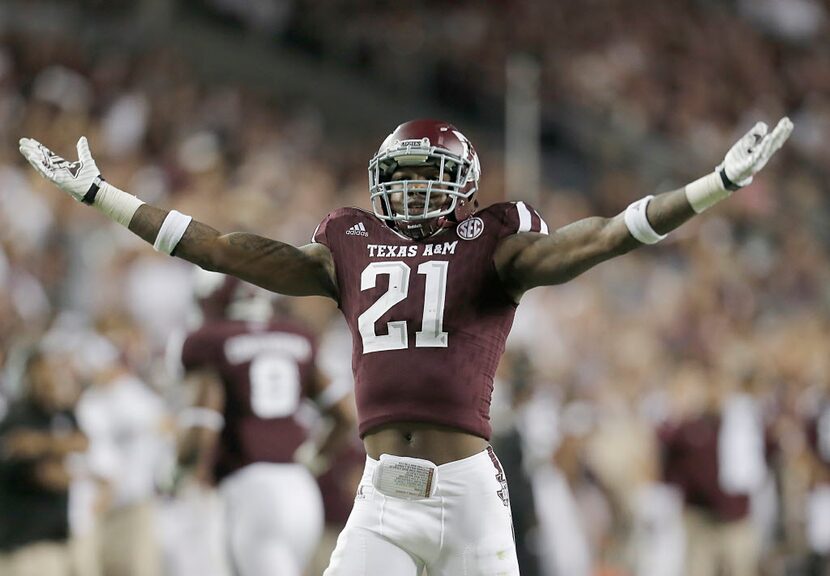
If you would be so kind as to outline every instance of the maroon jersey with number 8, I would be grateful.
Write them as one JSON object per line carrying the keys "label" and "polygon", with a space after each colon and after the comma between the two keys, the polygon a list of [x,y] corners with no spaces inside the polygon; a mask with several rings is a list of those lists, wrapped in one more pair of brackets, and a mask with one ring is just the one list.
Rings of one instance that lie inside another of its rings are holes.
{"label": "maroon jersey with number 8", "polygon": [[497,203],[419,243],[400,235],[371,213],[353,208],[338,209],[327,216],[318,227],[312,240],[328,246],[335,262],[340,306],[352,333],[355,392],[361,436],[383,423],[409,421],[447,425],[490,439],[489,410],[494,376],[517,306],[502,287],[493,262],[493,253],[503,237],[520,232],[547,232],[547,226],[535,210],[523,203]]}
{"label": "maroon jersey with number 8", "polygon": [[307,437],[307,431],[295,418],[302,399],[313,396],[311,388],[316,350],[316,343],[310,334],[303,329],[286,322],[253,323],[231,320],[208,322],[187,336],[182,349],[182,364],[187,371],[204,368],[215,370],[220,376],[225,390],[224,426],[214,469],[216,479],[220,480],[239,468],[255,462],[292,463],[294,452]]}

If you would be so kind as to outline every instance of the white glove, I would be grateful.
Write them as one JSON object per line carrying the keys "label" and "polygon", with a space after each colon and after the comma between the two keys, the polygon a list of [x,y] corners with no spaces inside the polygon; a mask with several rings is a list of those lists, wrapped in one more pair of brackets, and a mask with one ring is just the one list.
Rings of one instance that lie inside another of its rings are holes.
{"label": "white glove", "polygon": [[144,203],[140,200],[105,182],[89,150],[86,137],[81,137],[77,143],[78,160],[74,162],[67,161],[34,139],[21,138],[19,142],[20,151],[30,164],[45,178],[70,195],[76,200],[95,207],[120,224],[128,226],[137,209]]}
{"label": "white glove", "polygon": [[728,151],[723,162],[711,173],[685,186],[686,197],[695,212],[700,213],[729,196],[734,191],[751,183],[755,174],[763,168],[772,156],[786,141],[793,129],[793,123],[785,116],[778,123],[774,130],[769,134],[767,125],[760,121],[736,143]]}
{"label": "white glove", "polygon": [[31,165],[45,178],[70,195],[76,200],[90,204],[94,201],[97,192],[102,180],[100,173],[90,153],[86,137],[81,137],[77,144],[78,160],[74,162],[67,161],[34,139],[24,138],[19,139],[19,150]]}
{"label": "white glove", "polygon": [[774,130],[769,135],[767,123],[759,122],[736,143],[727,153],[724,160],[716,169],[722,180],[724,188],[734,191],[751,183],[754,175],[764,167],[771,157],[786,141],[793,129],[793,124],[788,117],[784,117],[778,123]]}

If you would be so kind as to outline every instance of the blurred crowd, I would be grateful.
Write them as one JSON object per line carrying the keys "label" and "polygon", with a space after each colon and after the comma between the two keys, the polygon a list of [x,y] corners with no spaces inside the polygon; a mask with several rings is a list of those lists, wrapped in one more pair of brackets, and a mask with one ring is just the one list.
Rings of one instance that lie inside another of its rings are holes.
{"label": "blurred crowd", "polygon": [[[545,118],[555,124],[568,123],[562,112],[599,115],[606,130],[614,129],[629,137],[656,134],[681,143],[686,154],[703,155],[732,137],[731,128],[762,114],[774,117],[797,111],[795,120],[801,128],[798,138],[801,151],[819,165],[827,166],[828,153],[819,136],[830,130],[830,111],[826,96],[830,89],[830,55],[826,41],[830,28],[827,0],[733,0],[722,2],[699,0],[644,1],[614,0],[540,2],[528,0],[509,2],[428,2],[417,12],[397,3],[365,3],[342,0],[319,5],[311,0],[295,0],[291,8],[274,14],[273,29],[306,49],[368,73],[395,89],[424,91],[441,100],[483,116],[500,116],[506,81],[505,62],[518,51],[540,61],[540,83]],[[213,5],[251,6],[258,3],[226,3],[216,0]]]}
{"label": "blurred crowd", "polygon": [[[830,198],[828,194],[830,117],[830,4],[826,0],[511,2],[426,3],[422,11],[394,3],[333,2],[325,4],[296,0],[259,19],[239,17],[241,3],[213,2],[219,15],[231,5],[242,22],[380,79],[389,90],[413,90],[460,107],[465,118],[489,115],[504,96],[504,60],[516,48],[540,58],[545,121],[608,127],[575,144],[590,174],[581,190],[548,176],[537,207],[552,229],[589,215],[615,215],[635,198],[680,185],[710,169],[751,121],[789,114],[797,125],[791,142],[750,187],[682,228],[657,247],[639,250],[562,286],[531,291],[520,305],[493,401],[494,444],[507,470],[524,575],[827,574],[830,543]],[[367,206],[366,162],[386,132],[356,131],[348,142],[331,141],[324,117],[306,103],[198,77],[176,52],[161,48],[94,50],[65,32],[37,36],[6,30],[0,36],[0,556],[0,575],[31,563],[74,566],[79,575],[221,574],[210,556],[192,551],[204,497],[174,488],[176,416],[186,401],[166,350],[193,322],[191,265],[159,254],[117,225],[57,192],[31,170],[16,151],[19,136],[34,137],[72,158],[76,139],[85,134],[106,179],[147,201],[182,211],[221,230],[247,230],[300,245],[329,211],[343,205]],[[334,380],[349,380],[349,336],[334,304],[310,297],[285,304],[322,337],[322,364]],[[330,534],[320,548],[323,559],[349,509],[358,457],[353,454],[323,484]],[[503,200],[505,187],[500,152],[483,145],[483,202]],[[672,156],[676,174],[655,191],[648,156],[627,149],[644,139]]]}

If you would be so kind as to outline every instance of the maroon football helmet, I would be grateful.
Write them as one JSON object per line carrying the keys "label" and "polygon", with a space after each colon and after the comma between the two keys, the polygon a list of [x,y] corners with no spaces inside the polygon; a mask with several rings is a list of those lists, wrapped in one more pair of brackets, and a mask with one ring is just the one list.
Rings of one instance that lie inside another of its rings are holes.
{"label": "maroon football helmet", "polygon": [[[475,196],[480,176],[480,166],[477,154],[468,139],[451,124],[438,120],[413,120],[400,125],[384,140],[377,153],[368,163],[370,199],[375,215],[391,224],[400,232],[416,240],[428,237],[451,222],[460,222],[474,213],[477,207]],[[437,169],[437,179],[414,180],[410,179],[391,180],[398,168],[432,166]],[[434,194],[446,194],[446,200],[436,208],[429,198]],[[403,193],[402,201],[395,203],[390,196],[396,193]],[[412,199],[419,195],[418,201]]]}
{"label": "maroon football helmet", "polygon": [[200,310],[203,322],[227,319],[260,322],[268,321],[274,314],[272,294],[262,289],[231,276],[196,268],[194,279],[194,296]]}

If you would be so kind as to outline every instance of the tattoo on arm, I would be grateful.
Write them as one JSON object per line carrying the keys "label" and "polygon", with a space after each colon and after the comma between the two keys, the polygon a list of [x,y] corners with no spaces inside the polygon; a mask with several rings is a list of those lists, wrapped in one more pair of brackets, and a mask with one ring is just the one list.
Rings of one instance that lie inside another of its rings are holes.
{"label": "tattoo on arm", "polygon": [[337,288],[333,280],[334,272],[314,257],[295,246],[249,233],[236,232],[222,236],[231,248],[232,258],[227,264],[228,272],[273,291],[290,295],[323,295],[336,299]]}
{"label": "tattoo on arm", "polygon": [[297,262],[288,255],[288,251],[299,252],[296,247],[271,239],[254,234],[241,232],[228,233],[225,237],[235,256],[230,264],[234,270],[253,270],[259,263],[271,267],[275,262],[280,265],[282,274],[288,272]]}
{"label": "tattoo on arm", "polygon": [[[275,292],[292,295],[320,295],[336,298],[337,290],[331,265],[294,246],[250,233],[236,232],[223,235],[215,229],[196,220],[192,220],[172,254],[206,269],[232,275]],[[135,212],[128,229],[152,245],[168,213],[164,210],[144,204]]]}
{"label": "tattoo on arm", "polygon": [[288,245],[277,241],[253,234],[236,232],[228,234],[228,240],[230,245],[245,251],[255,253],[261,257],[265,257],[277,254],[284,249],[289,247]]}

